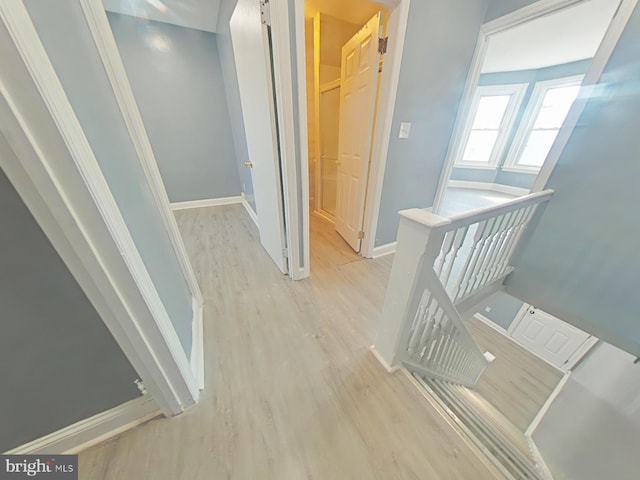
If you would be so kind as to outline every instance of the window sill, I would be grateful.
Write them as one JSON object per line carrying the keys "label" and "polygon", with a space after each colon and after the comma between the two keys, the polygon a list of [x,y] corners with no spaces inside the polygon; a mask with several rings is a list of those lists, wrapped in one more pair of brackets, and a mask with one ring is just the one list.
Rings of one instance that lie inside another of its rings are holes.
{"label": "window sill", "polygon": [[537,175],[541,169],[537,168],[531,168],[512,166],[506,166],[501,168],[502,171],[516,173],[524,173],[533,175]]}
{"label": "window sill", "polygon": [[497,166],[493,165],[484,165],[464,164],[454,164],[454,168],[476,169],[483,170],[497,170]]}

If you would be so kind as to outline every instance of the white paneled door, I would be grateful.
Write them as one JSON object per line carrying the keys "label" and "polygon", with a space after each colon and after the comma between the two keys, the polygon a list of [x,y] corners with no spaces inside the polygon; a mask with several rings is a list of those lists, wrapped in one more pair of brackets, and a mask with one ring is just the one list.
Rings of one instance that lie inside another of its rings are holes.
{"label": "white paneled door", "polygon": [[249,159],[244,165],[251,170],[261,243],[267,252],[282,272],[287,274],[286,245],[283,203],[274,96],[271,69],[271,51],[269,45],[267,27],[262,24],[259,0],[239,0],[230,21],[231,36],[236,67]]}
{"label": "white paneled door", "polygon": [[511,336],[525,347],[550,363],[561,369],[587,340],[590,335],[544,312],[534,308],[530,308],[513,332]]}
{"label": "white paneled door", "polygon": [[366,189],[371,149],[372,132],[374,122],[379,60],[378,41],[380,34],[382,13],[377,13],[342,49],[338,163],[337,176],[337,199],[335,219],[335,229],[357,253],[361,250],[361,231],[363,223]]}

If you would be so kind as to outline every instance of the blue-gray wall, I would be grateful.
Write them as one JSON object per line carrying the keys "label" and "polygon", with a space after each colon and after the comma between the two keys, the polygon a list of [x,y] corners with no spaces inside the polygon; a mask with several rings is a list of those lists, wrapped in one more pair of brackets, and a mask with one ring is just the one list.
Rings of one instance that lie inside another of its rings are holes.
{"label": "blue-gray wall", "polygon": [[109,21],[140,111],[170,200],[175,202],[236,196],[240,194],[240,183],[216,37],[213,33],[108,12]]}
{"label": "blue-gray wall", "polygon": [[[112,336],[2,171],[0,171],[0,298],[2,331],[0,340],[0,453],[13,448],[114,407],[140,395],[134,383],[137,375]],[[0,140],[9,149],[3,135]]]}
{"label": "blue-gray wall", "polygon": [[251,174],[250,170],[243,166],[243,162],[249,161],[244,123],[240,100],[240,96],[230,31],[229,22],[238,0],[221,0],[218,21],[217,37],[220,60],[222,69],[234,143],[236,156],[236,164],[240,175],[241,188],[254,211],[256,211]]}
{"label": "blue-gray wall", "polygon": [[191,352],[192,298],[172,245],[152,196],[150,188],[138,159],[112,89],[85,20],[78,0],[67,0],[63,2],[52,2],[48,0],[27,0],[24,2],[76,115],[80,122],[138,250],[169,315],[187,355]]}
{"label": "blue-gray wall", "polygon": [[499,326],[506,330],[510,327],[517,314],[523,305],[522,301],[503,292],[497,292],[485,300],[477,312],[495,323]]}
{"label": "blue-gray wall", "polygon": [[537,0],[489,0],[487,11],[485,17],[485,22],[498,18],[505,15],[536,2]]}
{"label": "blue-gray wall", "polygon": [[[381,245],[395,241],[399,222],[398,211],[407,208],[432,206],[434,198],[474,49],[487,6],[486,0],[464,0],[452,1],[423,0],[411,2],[392,128],[385,172],[375,245]],[[405,121],[412,122],[410,139],[398,139],[399,124]]]}
{"label": "blue-gray wall", "polygon": [[591,59],[587,59],[544,68],[506,72],[487,73],[480,75],[478,86],[518,84],[528,84],[519,109],[516,115],[513,127],[509,133],[506,142],[507,147],[500,158],[498,158],[496,169],[483,169],[460,167],[454,167],[451,177],[452,180],[460,180],[499,184],[530,189],[537,175],[532,173],[502,171],[509,149],[519,128],[531,97],[536,83],[566,77],[585,74],[591,63]]}
{"label": "blue-gray wall", "polygon": [[514,260],[515,272],[507,278],[507,292],[539,308],[636,355],[640,353],[640,328],[638,320],[640,309],[640,296],[637,291],[640,284],[640,256],[638,252],[640,233],[640,190],[637,185],[640,174],[640,137],[638,129],[638,113],[640,109],[640,57],[637,52],[640,39],[640,7],[635,11],[607,65],[598,87],[589,101],[546,186],[555,190],[555,194],[542,214],[538,216],[528,230]]}
{"label": "blue-gray wall", "polygon": [[592,352],[574,371],[563,389],[553,403],[532,436],[556,479],[577,480],[636,480],[640,475],[640,456],[638,452],[638,440],[640,436],[640,365],[633,365],[633,356],[608,344],[600,343]]}

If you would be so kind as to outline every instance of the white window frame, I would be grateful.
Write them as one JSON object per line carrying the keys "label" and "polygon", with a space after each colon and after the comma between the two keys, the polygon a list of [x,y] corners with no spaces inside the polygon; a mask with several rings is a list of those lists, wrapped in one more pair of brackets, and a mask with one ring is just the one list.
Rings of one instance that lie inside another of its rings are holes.
{"label": "white window frame", "polygon": [[569,86],[581,85],[585,75],[575,75],[556,79],[536,82],[526,109],[510,148],[506,157],[502,170],[515,172],[538,173],[541,167],[521,165],[518,165],[517,161],[522,154],[527,139],[540,112],[544,98],[548,91],[555,88]]}
{"label": "white window frame", "polygon": [[[468,116],[465,120],[463,128],[455,143],[455,167],[482,169],[496,169],[498,160],[502,155],[506,146],[506,141],[514,125],[515,120],[523,100],[525,92],[528,87],[528,83],[520,83],[517,84],[477,86],[472,97],[471,106]],[[499,95],[511,95],[511,98],[507,106],[498,135],[491,154],[487,162],[466,162],[462,159],[472,128],[479,104],[481,98],[487,96],[497,96]]]}

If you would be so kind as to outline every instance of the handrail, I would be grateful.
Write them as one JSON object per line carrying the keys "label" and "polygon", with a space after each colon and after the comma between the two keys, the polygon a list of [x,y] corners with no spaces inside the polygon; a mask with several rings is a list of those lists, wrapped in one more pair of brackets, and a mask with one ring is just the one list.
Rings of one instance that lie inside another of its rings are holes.
{"label": "handrail", "polygon": [[554,192],[551,188],[543,191],[530,194],[522,197],[516,198],[500,204],[474,210],[453,216],[449,218],[450,222],[446,225],[451,229],[465,225],[468,225],[519,209],[527,206],[539,204],[550,200]]}
{"label": "handrail", "polygon": [[413,208],[399,211],[399,215],[409,220],[413,221],[431,229],[443,227],[450,229],[463,225],[470,224],[530,205],[541,203],[549,200],[555,192],[551,188],[543,191],[533,193],[498,204],[473,210],[449,217],[444,217],[433,213],[425,209]]}
{"label": "handrail", "polygon": [[551,198],[554,190],[545,190],[493,206],[446,218],[421,209],[402,210],[397,248],[384,306],[382,327],[376,345],[380,356],[390,365],[399,362],[425,374],[470,386],[475,384],[488,364],[483,353],[468,331],[457,307],[468,313],[484,298],[498,288],[502,281],[513,269],[509,263],[523,233],[529,224],[538,206]]}

